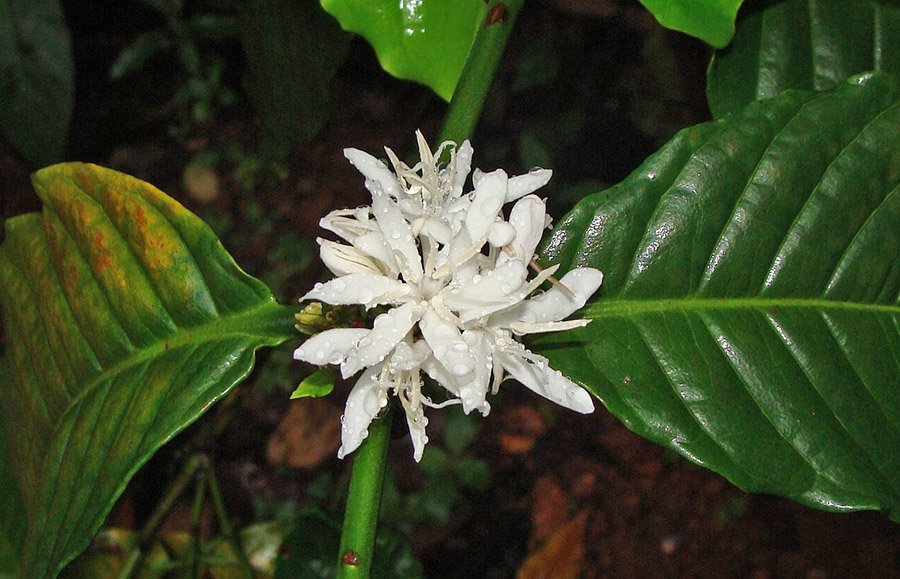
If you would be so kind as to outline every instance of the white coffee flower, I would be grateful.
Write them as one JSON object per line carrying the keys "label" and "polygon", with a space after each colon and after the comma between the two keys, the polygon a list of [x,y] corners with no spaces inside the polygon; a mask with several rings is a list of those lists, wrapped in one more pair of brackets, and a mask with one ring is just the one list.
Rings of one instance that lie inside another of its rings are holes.
{"label": "white coffee flower", "polygon": [[[341,458],[356,449],[367,436],[367,428],[394,393],[404,407],[413,443],[415,460],[420,461],[426,441],[424,408],[461,403],[465,412],[489,413],[488,391],[495,393],[507,374],[553,402],[585,414],[594,410],[590,395],[516,340],[516,336],[585,326],[589,320],[561,321],[582,306],[601,284],[603,274],[594,268],[576,268],[557,281],[552,278],[556,265],[528,280],[528,270],[544,229],[550,224],[543,201],[531,193],[547,183],[552,173],[541,168],[509,179],[503,170],[473,173],[473,192],[462,194],[473,151],[467,140],[459,148],[447,141],[433,154],[417,131],[421,161],[411,168],[386,149],[394,171],[372,156],[355,149],[345,149],[345,155],[364,176],[373,200],[371,207],[334,211],[321,220],[321,226],[342,238],[347,244],[318,239],[324,264],[339,277],[315,287],[302,298],[337,305],[391,306],[375,318],[372,329],[336,328],[310,338],[294,353],[295,358],[317,364],[339,364],[344,378],[365,369],[350,393],[342,420]],[[448,399],[438,405],[422,392],[422,371],[448,390]],[[516,200],[507,220],[502,213],[503,204]],[[547,292],[534,294],[535,290],[549,280],[554,284]],[[442,167],[437,159],[449,152],[450,161]]]}

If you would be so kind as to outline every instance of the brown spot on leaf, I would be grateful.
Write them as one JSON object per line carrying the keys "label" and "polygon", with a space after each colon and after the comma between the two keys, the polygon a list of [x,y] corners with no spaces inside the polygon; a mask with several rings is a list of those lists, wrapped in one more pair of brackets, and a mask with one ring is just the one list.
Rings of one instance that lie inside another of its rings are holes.
{"label": "brown spot on leaf", "polygon": [[359,556],[354,550],[348,550],[342,554],[341,559],[342,564],[350,566],[359,566]]}
{"label": "brown spot on leaf", "polygon": [[112,254],[107,247],[105,243],[105,238],[101,231],[96,231],[91,238],[91,242],[96,270],[99,273],[113,266],[113,259]]}
{"label": "brown spot on leaf", "polygon": [[504,2],[500,2],[490,8],[486,16],[486,25],[491,26],[505,23],[508,17],[508,11]]}
{"label": "brown spot on leaf", "polygon": [[75,167],[73,174],[74,179],[80,188],[84,191],[92,191],[96,188],[97,184],[96,174],[88,167],[83,165],[80,165]]}

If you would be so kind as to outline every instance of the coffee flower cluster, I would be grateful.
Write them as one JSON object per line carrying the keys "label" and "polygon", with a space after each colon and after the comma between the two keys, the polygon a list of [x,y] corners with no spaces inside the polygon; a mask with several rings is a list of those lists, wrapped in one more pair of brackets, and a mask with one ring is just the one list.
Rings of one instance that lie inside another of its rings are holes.
{"label": "coffee flower cluster", "polygon": [[[532,193],[550,181],[551,171],[540,168],[512,178],[500,169],[486,174],[476,169],[472,175],[473,191],[463,192],[470,169],[473,150],[467,140],[460,146],[445,141],[433,154],[421,134],[417,133],[421,160],[411,168],[386,149],[392,168],[361,150],[345,149],[345,156],[365,176],[372,206],[334,211],[321,220],[321,226],[341,238],[345,243],[319,239],[322,260],[337,277],[315,287],[301,299],[343,305],[385,306],[389,308],[374,319],[373,328],[333,328],[311,337],[295,351],[294,357],[315,364],[339,364],[344,378],[363,372],[350,393],[342,420],[341,458],[356,449],[368,435],[368,427],[394,394],[404,408],[417,462],[421,458],[427,439],[425,409],[460,403],[465,412],[489,413],[488,392],[494,393],[507,375],[552,401],[584,414],[594,410],[590,395],[516,340],[520,335],[586,326],[588,320],[560,321],[580,308],[602,283],[602,272],[591,268],[574,268],[557,281],[553,276],[558,266],[539,271],[529,280],[535,249],[549,223],[544,201]],[[447,400],[436,404],[423,391],[423,372],[447,390]],[[544,282],[551,282],[549,290],[535,293]],[[505,218],[503,205],[515,201]],[[450,157],[445,165],[438,163],[443,154]]]}

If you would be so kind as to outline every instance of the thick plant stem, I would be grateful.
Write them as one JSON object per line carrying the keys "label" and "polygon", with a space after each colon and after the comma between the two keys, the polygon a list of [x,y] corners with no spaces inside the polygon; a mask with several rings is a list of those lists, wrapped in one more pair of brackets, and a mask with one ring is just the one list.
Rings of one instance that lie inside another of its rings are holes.
{"label": "thick plant stem", "polygon": [[464,140],[471,137],[479,118],[494,75],[498,67],[511,31],[524,0],[507,0],[505,1],[492,1],[473,42],[460,78],[450,103],[438,142],[449,140],[459,143]]}
{"label": "thick plant stem", "polygon": [[390,409],[385,415],[373,420],[369,427],[369,435],[354,453],[352,472],[343,525],[342,534],[337,566],[337,577],[344,579],[368,578],[370,574],[385,470],[391,423]]}

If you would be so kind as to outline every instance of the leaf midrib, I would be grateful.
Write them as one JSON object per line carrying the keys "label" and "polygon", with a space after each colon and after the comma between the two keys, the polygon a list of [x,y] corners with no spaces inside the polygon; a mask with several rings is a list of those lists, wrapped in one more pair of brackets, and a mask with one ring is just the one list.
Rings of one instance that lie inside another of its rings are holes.
{"label": "leaf midrib", "polygon": [[83,398],[108,379],[146,361],[183,346],[219,341],[242,336],[252,338],[261,338],[259,345],[275,346],[294,337],[293,333],[286,332],[266,334],[265,329],[277,329],[277,320],[283,316],[292,319],[293,307],[281,305],[272,300],[235,314],[221,316],[209,322],[190,328],[181,328],[170,336],[146,346],[134,350],[123,359],[93,376],[69,402],[58,423],[63,423],[62,418],[74,409]]}
{"label": "leaf midrib", "polygon": [[582,311],[583,317],[594,319],[610,317],[629,317],[644,314],[676,312],[720,311],[725,310],[762,310],[809,309],[821,311],[842,311],[900,315],[900,304],[879,304],[831,300],[820,298],[769,298],[753,297],[745,298],[701,297],[691,296],[662,299],[603,299],[586,307]]}

